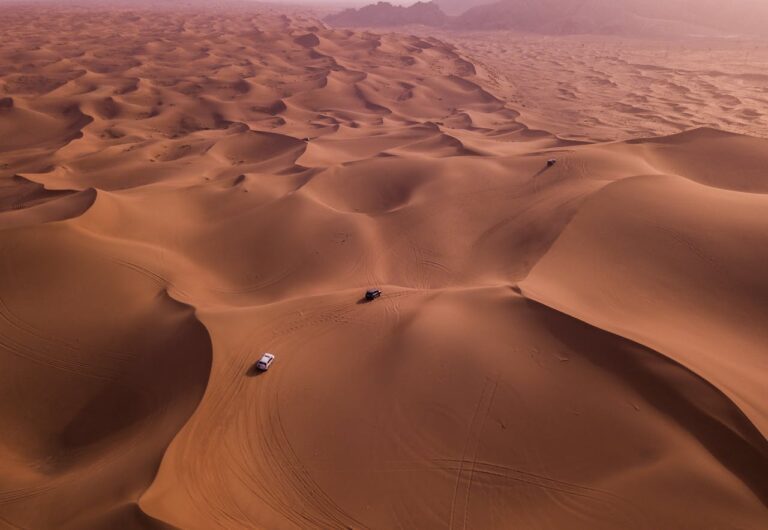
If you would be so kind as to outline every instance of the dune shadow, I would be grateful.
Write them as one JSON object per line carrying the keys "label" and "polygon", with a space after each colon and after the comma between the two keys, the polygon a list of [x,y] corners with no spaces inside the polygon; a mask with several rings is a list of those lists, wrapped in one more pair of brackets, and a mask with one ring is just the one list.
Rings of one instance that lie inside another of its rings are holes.
{"label": "dune shadow", "polygon": [[[587,323],[529,298],[528,305],[554,337],[582,355],[587,361],[613,375],[625,383],[660,413],[692,436],[707,451],[746,486],[763,504],[768,504],[768,442],[747,416],[718,388],[677,361],[645,346]],[[714,415],[710,410],[726,411]]]}

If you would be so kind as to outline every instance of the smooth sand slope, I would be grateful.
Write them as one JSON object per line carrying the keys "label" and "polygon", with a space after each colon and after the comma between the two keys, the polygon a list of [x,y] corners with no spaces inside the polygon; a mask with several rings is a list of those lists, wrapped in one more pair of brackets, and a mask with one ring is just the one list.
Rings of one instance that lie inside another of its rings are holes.
{"label": "smooth sand slope", "polygon": [[[768,524],[768,413],[767,386],[768,140],[710,129],[610,143],[564,141],[557,130],[532,129],[482,65],[437,38],[328,29],[312,18],[240,11],[113,12],[15,8],[0,15],[6,35],[0,54],[0,425],[0,526],[11,528],[270,528],[764,529]],[[252,366],[265,350],[278,355],[271,371],[257,375]],[[363,291],[377,285],[385,294],[375,303],[362,303]]]}

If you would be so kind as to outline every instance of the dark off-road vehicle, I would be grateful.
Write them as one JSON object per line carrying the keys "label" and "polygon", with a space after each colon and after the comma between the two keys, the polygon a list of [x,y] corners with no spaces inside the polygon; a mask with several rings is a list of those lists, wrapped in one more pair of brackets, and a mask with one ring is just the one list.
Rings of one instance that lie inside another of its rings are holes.
{"label": "dark off-road vehicle", "polygon": [[377,289],[369,289],[365,294],[365,299],[368,301],[372,301],[380,297],[382,293],[381,290]]}

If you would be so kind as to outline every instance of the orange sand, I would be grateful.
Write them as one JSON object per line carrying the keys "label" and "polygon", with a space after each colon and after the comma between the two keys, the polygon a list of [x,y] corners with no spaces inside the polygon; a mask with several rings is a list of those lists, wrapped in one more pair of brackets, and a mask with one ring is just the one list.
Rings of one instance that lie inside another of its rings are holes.
{"label": "orange sand", "polygon": [[[768,145],[764,106],[751,83],[712,84],[704,92],[657,85],[665,74],[625,57],[644,52],[606,46],[593,65],[589,49],[573,51],[570,39],[529,39],[525,63],[519,49],[472,57],[462,36],[459,49],[435,38],[329,29],[310,17],[221,11],[93,11],[13,7],[0,15],[5,34],[0,50],[0,513],[0,526],[11,528],[288,528],[765,529],[768,525],[768,363]],[[621,87],[648,101],[642,121],[624,128],[582,71],[601,79],[622,78]],[[696,116],[675,123],[687,130],[699,119],[720,126],[737,98],[745,105],[728,133],[705,127],[663,137],[650,123],[665,123],[665,105],[681,92],[679,104]],[[575,95],[554,96],[563,69],[573,71]],[[270,372],[256,376],[252,366],[265,350],[278,356]],[[558,128],[557,114],[569,110],[596,120]],[[384,297],[367,305],[359,300],[369,286],[383,289]],[[710,82],[682,72],[668,83]],[[593,141],[613,136],[630,139],[607,144]]]}

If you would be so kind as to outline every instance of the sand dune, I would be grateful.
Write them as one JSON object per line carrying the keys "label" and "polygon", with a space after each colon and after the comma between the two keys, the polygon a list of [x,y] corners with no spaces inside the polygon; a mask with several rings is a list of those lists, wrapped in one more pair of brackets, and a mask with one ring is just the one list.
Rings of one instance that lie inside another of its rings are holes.
{"label": "sand dune", "polygon": [[753,136],[768,137],[765,89],[768,79],[764,74],[768,65],[768,48],[765,39],[679,38],[663,40],[584,36],[558,37],[552,36],[542,37],[501,31],[495,32],[442,31],[413,27],[408,30],[448,40],[461,52],[473,58],[479,75],[488,89],[511,104],[521,114],[519,121],[532,128],[554,132],[562,137],[585,141],[611,141],[672,134],[698,128],[712,128]]}
{"label": "sand dune", "polygon": [[[743,69],[741,89],[715,71],[702,78],[681,69],[672,79],[621,47],[596,57],[593,84],[643,87],[649,110],[641,127],[604,105],[610,89],[583,100],[585,57],[568,39],[550,41],[568,58],[555,62],[536,37],[520,48],[487,51],[465,34],[454,45],[432,36],[330,29],[308,15],[271,13],[263,8],[117,11],[16,7],[0,14],[6,29],[0,90],[0,360],[0,526],[11,528],[386,528],[763,529],[768,523],[768,414],[766,398],[766,172],[768,148],[757,91],[760,73]],[[553,84],[533,91],[533,63],[544,80],[575,64],[573,95],[552,97]],[[730,127],[698,127],[694,117],[666,130],[674,99],[711,113],[700,120]],[[562,102],[593,120],[555,123]],[[270,372],[257,374],[253,363],[267,350],[278,356]],[[364,290],[377,285],[385,294],[372,304],[361,299]],[[692,95],[694,78],[710,91]],[[628,74],[649,82],[622,85]]]}
{"label": "sand dune", "polygon": [[[666,176],[647,176],[620,182],[606,188],[585,205],[557,243],[523,284],[526,294],[560,308],[576,303],[594,307],[613,323],[601,322],[600,327],[609,329],[665,352],[703,376],[733,398],[764,435],[768,426],[761,406],[764,396],[765,337],[763,291],[766,287],[760,273],[766,258],[761,252],[765,230],[765,197],[761,194],[726,192]],[[567,311],[589,322],[595,317],[570,306]],[[704,217],[702,213],[723,208],[728,216]],[[572,241],[579,233],[586,234],[587,240]],[[664,186],[665,195],[659,198],[657,188]],[[658,312],[664,313],[664,323],[658,321]]]}

